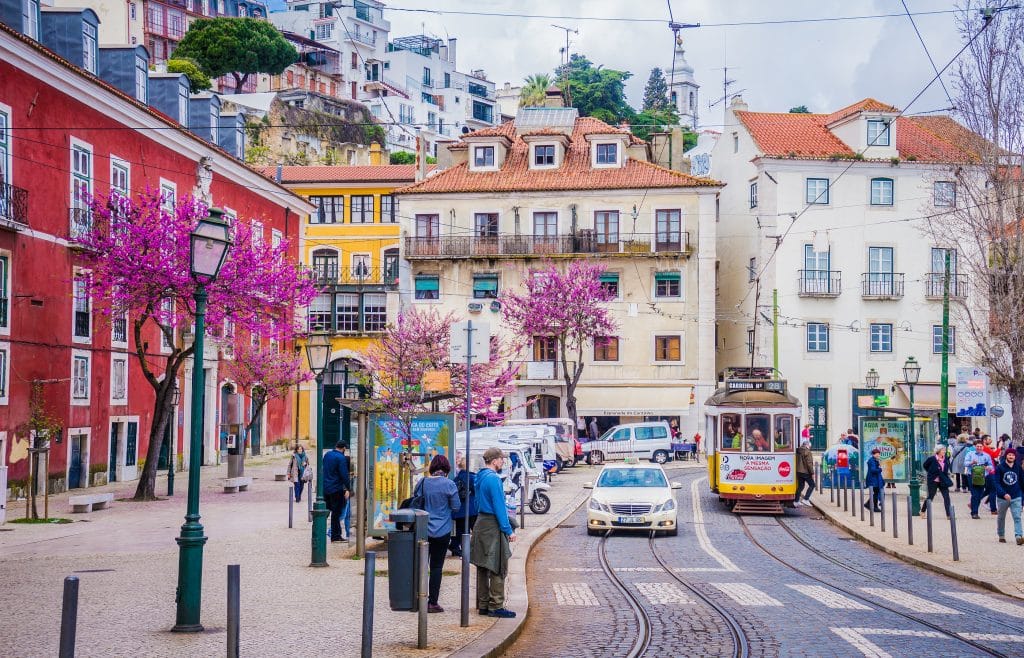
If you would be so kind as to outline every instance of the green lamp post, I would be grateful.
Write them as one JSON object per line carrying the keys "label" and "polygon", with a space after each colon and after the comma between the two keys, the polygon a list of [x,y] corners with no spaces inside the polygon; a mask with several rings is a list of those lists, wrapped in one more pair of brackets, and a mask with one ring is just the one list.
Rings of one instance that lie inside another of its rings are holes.
{"label": "green lamp post", "polygon": [[203,548],[207,540],[199,514],[200,467],[199,458],[202,448],[203,422],[203,395],[205,384],[203,365],[203,355],[207,293],[206,288],[218,275],[232,242],[229,235],[229,227],[222,219],[222,210],[210,208],[208,217],[201,220],[190,236],[190,271],[197,285],[194,294],[195,306],[195,328],[193,357],[189,471],[188,476],[187,511],[180,535],[176,540],[179,546],[178,582],[176,596],[176,623],[172,630],[176,632],[201,632],[204,628],[200,622],[203,559]]}
{"label": "green lamp post", "polygon": [[[168,434],[168,453],[167,457],[168,461],[167,466],[168,471],[167,490],[167,494],[169,497],[174,495],[174,478],[175,460],[176,456],[175,447],[176,442],[174,436],[176,433],[171,429]],[[180,388],[176,382],[172,391],[171,406],[175,409],[174,413],[175,417],[177,413],[176,409],[180,401]],[[174,428],[174,419],[173,416],[170,422]]]}
{"label": "green lamp post", "polygon": [[325,335],[320,334],[309,338],[305,347],[308,365],[316,380],[316,413],[317,435],[316,464],[316,500],[313,507],[313,517],[311,547],[311,567],[328,567],[326,556],[327,511],[324,499],[323,487],[323,378],[328,366],[331,349],[330,339]]}
{"label": "green lamp post", "polygon": [[907,360],[903,367],[904,377],[909,389],[910,415],[910,450],[911,472],[909,479],[909,492],[912,508],[915,514],[920,508],[920,465],[918,459],[916,441],[916,430],[914,400],[914,386],[918,383],[921,369],[919,364],[912,355]]}

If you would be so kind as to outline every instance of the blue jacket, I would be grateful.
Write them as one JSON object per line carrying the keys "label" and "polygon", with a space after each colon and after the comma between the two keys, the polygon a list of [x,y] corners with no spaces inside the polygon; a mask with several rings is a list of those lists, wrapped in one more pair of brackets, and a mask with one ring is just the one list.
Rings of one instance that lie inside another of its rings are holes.
{"label": "blue jacket", "polygon": [[446,477],[424,477],[417,485],[425,500],[425,511],[429,513],[428,526],[428,538],[448,537],[451,533],[452,523],[452,513],[459,505],[458,491],[454,482]]}
{"label": "blue jacket", "polygon": [[506,535],[513,535],[513,530],[509,521],[502,482],[500,478],[493,469],[485,467],[476,474],[475,487],[477,496],[478,512],[482,514],[490,514],[495,516],[501,530]]}
{"label": "blue jacket", "polygon": [[339,451],[331,449],[323,455],[323,490],[325,495],[345,492],[350,490],[349,467],[349,459]]}
{"label": "blue jacket", "polygon": [[[478,506],[477,493],[475,489],[475,474],[466,470],[462,470],[457,473],[454,480],[458,487],[469,492],[468,500],[469,504],[468,513],[469,517],[478,515]],[[466,500],[460,500],[460,505],[458,509],[452,513],[452,518],[457,519],[461,519],[467,517]]]}
{"label": "blue jacket", "polygon": [[866,463],[866,467],[865,486],[872,487],[884,488],[885,482],[878,457],[871,456]]}
{"label": "blue jacket", "polygon": [[1019,463],[1015,462],[1012,468],[1007,464],[1005,460],[1001,460],[996,470],[995,476],[993,479],[997,497],[1001,499],[1007,494],[1014,498],[1020,498],[1024,501],[1024,487],[1022,487],[1022,480],[1024,480],[1024,473]]}

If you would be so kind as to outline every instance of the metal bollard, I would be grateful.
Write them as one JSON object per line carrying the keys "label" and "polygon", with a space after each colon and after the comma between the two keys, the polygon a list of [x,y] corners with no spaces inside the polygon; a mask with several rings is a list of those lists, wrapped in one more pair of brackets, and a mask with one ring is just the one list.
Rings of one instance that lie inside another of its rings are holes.
{"label": "metal bollard", "polygon": [[[875,507],[874,503],[873,490],[869,500],[869,526],[874,528],[875,524],[874,516],[875,512],[874,507]],[[884,513],[883,516],[884,519]]]}
{"label": "metal bollard", "polygon": [[371,658],[372,654],[373,623],[375,596],[375,565],[376,551],[367,551],[364,560],[364,580],[361,648],[361,658]]}
{"label": "metal bollard", "polygon": [[295,489],[293,483],[289,483],[289,494],[288,517],[288,525],[289,529],[293,528],[294,503],[295,501]]}
{"label": "metal bollard", "polygon": [[419,551],[419,565],[420,563],[418,590],[417,594],[418,612],[418,631],[417,648],[422,649],[427,648],[428,581],[429,567],[428,544],[426,540],[421,540],[418,547]]}
{"label": "metal bollard", "polygon": [[954,561],[959,561],[958,537],[957,532],[957,528],[955,514],[955,507],[951,505],[950,508],[949,518],[951,535],[953,558]]}
{"label": "metal bollard", "polygon": [[74,658],[76,641],[79,580],[78,576],[67,576],[64,580],[59,647],[59,658]]}
{"label": "metal bollard", "polygon": [[926,504],[926,524],[927,546],[927,550],[929,553],[933,552],[933,530],[932,501],[927,499]]}
{"label": "metal bollard", "polygon": [[308,518],[308,522],[312,522],[313,518],[313,485],[312,480],[308,481],[307,492]]}
{"label": "metal bollard", "polygon": [[830,493],[830,503],[836,503],[836,498],[835,494],[836,492],[836,485],[834,472],[830,472],[830,485],[829,489]]}
{"label": "metal bollard", "polygon": [[849,509],[848,504],[848,494],[849,490],[847,478],[843,478],[843,484],[842,482],[843,492],[843,511],[847,513]]}
{"label": "metal bollard", "polygon": [[861,485],[858,489],[858,497],[860,513],[860,520],[862,523],[865,519],[864,496],[864,489]]}
{"label": "metal bollard", "polygon": [[908,529],[908,545],[913,545],[913,526],[914,510],[912,506],[912,502],[909,495],[907,501]]}
{"label": "metal bollard", "polygon": [[462,570],[461,577],[461,595],[460,626],[464,628],[469,626],[470,599],[469,595],[470,583],[470,534],[461,534],[461,550],[462,554],[461,563]]}
{"label": "metal bollard", "polygon": [[897,495],[895,491],[892,494],[892,514],[893,536],[894,538],[898,538],[898,514]]}
{"label": "metal bollard", "polygon": [[817,466],[817,488],[819,495],[823,492],[823,471],[822,466],[820,461]]}
{"label": "metal bollard", "polygon": [[239,658],[240,654],[239,642],[240,636],[240,565],[227,565],[227,658]]}
{"label": "metal bollard", "polygon": [[523,484],[520,491],[521,496],[520,507],[520,517],[519,524],[520,528],[525,528],[525,512],[527,504],[529,483],[529,478],[524,469],[522,476],[523,478]]}

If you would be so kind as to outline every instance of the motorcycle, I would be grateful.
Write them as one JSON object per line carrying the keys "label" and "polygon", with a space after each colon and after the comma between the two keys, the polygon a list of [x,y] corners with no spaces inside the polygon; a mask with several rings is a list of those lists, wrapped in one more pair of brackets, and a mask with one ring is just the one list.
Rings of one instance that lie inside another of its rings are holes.
{"label": "motorcycle", "polygon": [[[529,500],[528,505],[533,514],[545,514],[551,509],[551,501],[546,492],[552,487],[548,482],[531,480],[529,486],[528,496]],[[513,504],[518,508],[521,498],[521,471],[517,471],[507,479],[505,488],[506,494],[506,501]]]}

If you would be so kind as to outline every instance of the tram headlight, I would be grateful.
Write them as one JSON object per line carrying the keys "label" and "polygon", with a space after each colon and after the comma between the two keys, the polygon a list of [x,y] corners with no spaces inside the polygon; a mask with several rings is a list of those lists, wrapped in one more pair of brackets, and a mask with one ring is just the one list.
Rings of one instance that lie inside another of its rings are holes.
{"label": "tram headlight", "polygon": [[674,499],[670,499],[659,505],[654,506],[652,512],[655,513],[674,510],[676,506]]}

